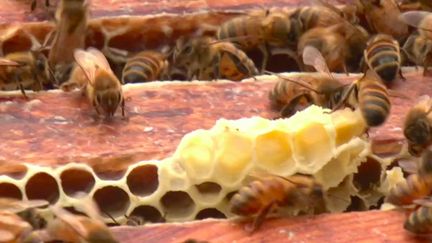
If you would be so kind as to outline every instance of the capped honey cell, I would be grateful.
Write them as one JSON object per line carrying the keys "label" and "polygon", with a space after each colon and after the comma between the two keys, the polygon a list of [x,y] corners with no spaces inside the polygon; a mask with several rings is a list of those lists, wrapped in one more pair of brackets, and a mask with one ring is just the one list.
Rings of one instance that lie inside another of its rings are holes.
{"label": "capped honey cell", "polygon": [[278,130],[274,130],[257,136],[255,144],[256,160],[257,165],[261,168],[271,173],[281,175],[288,175],[292,174],[296,170],[296,166],[295,161],[293,157],[293,153],[290,142],[290,134],[286,132]]}

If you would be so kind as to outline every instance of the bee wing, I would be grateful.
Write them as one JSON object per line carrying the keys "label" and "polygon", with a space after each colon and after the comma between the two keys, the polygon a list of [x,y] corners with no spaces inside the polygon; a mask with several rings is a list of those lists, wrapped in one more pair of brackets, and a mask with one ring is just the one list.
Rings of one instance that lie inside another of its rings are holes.
{"label": "bee wing", "polygon": [[95,48],[91,47],[90,46],[87,50],[87,52],[93,55],[94,59],[94,60],[99,67],[104,69],[107,71],[111,71],[111,69],[110,65],[108,61],[102,52]]}
{"label": "bee wing", "polygon": [[21,201],[16,199],[8,198],[0,198],[0,211],[5,211],[13,213],[18,213],[27,209],[41,207],[46,206],[48,205],[48,201],[43,200],[39,200]]}
{"label": "bee wing", "polygon": [[12,61],[8,59],[4,58],[0,58],[0,66],[19,66],[23,65],[17,62],[13,61]]}
{"label": "bee wing", "polygon": [[416,161],[411,159],[402,159],[398,161],[398,163],[399,167],[404,171],[410,174],[414,174],[418,172],[418,165]]}
{"label": "bee wing", "polygon": [[[84,201],[83,203],[79,204],[79,207],[77,204],[78,209],[84,213],[90,218],[102,221],[102,217],[101,217],[99,209],[97,205],[93,199],[87,198],[88,199],[83,199]],[[85,196],[85,195],[83,192],[82,194]],[[78,197],[80,197],[79,194]],[[82,196],[81,198],[83,198]]]}
{"label": "bee wing", "polygon": [[55,216],[59,218],[62,221],[67,224],[75,231],[81,236],[85,236],[89,235],[87,230],[78,219],[77,217],[66,210],[58,206],[53,206],[52,205],[51,210]]}
{"label": "bee wing", "polygon": [[404,13],[402,13],[399,17],[400,19],[409,25],[413,26],[414,27],[419,27],[420,24],[423,19],[429,15],[430,17],[431,13],[430,12],[424,11],[408,11]]}
{"label": "bee wing", "polygon": [[15,239],[15,235],[9,231],[1,229],[0,230],[0,242],[11,242]]}
{"label": "bee wing", "polygon": [[303,59],[303,63],[307,65],[313,66],[318,72],[329,74],[331,76],[329,69],[324,58],[319,50],[312,46],[306,46],[303,51],[302,57]]}
{"label": "bee wing", "polygon": [[93,54],[90,53],[80,49],[81,50],[75,50],[74,54],[74,58],[79,67],[82,69],[90,84],[94,84],[93,83],[95,79],[96,72],[98,67],[96,63],[96,59]]}
{"label": "bee wing", "polygon": [[424,197],[426,198],[417,199],[413,201],[415,205],[416,204],[422,206],[428,207],[432,207],[432,198],[430,197]]}

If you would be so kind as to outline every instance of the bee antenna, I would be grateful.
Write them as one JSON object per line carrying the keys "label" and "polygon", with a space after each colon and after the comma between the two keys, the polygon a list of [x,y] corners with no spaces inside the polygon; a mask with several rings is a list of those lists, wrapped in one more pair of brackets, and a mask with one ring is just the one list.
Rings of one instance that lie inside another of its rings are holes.
{"label": "bee antenna", "polygon": [[265,74],[274,75],[282,79],[293,83],[310,90],[318,94],[319,94],[323,93],[319,91],[304,83],[293,79],[291,79],[280,74],[268,71],[264,71],[263,73]]}
{"label": "bee antenna", "polygon": [[113,216],[104,210],[102,209],[100,209],[100,211],[111,219],[115,224],[120,225],[120,223],[117,223],[119,222],[115,220]]}

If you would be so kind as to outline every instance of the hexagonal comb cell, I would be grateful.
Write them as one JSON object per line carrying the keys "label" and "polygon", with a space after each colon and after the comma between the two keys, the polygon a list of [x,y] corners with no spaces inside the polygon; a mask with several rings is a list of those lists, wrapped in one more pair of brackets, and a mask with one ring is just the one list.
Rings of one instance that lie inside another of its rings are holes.
{"label": "hexagonal comb cell", "polygon": [[382,167],[381,163],[375,159],[371,157],[367,157],[367,160],[361,164],[360,164],[358,168],[358,173],[354,174],[353,181],[354,186],[361,192],[363,192],[369,190],[373,188],[373,186],[378,186],[380,182],[381,179]]}
{"label": "hexagonal comb cell", "polygon": [[219,179],[219,183],[229,184],[234,183],[241,179],[247,168],[251,166],[252,155],[253,147],[253,143],[251,139],[244,134],[234,131],[225,130],[224,132],[218,135],[216,148],[217,147],[215,159],[216,161],[216,167],[213,175],[219,175],[214,179]]}
{"label": "hexagonal comb cell", "polygon": [[191,215],[195,209],[195,203],[191,197],[186,192],[182,191],[169,191],[164,194],[164,195],[160,200],[165,212],[167,217],[170,218],[182,218],[187,217]]}
{"label": "hexagonal comb cell", "polygon": [[260,135],[256,138],[256,142],[255,146],[256,148],[257,164],[272,173],[288,175],[292,173],[296,169],[295,162],[292,156],[292,150],[289,141],[289,134],[283,131],[274,130]]}
{"label": "hexagonal comb cell", "polygon": [[226,218],[225,214],[224,214],[220,211],[218,209],[212,208],[206,208],[208,209],[204,209],[200,211],[199,211],[195,218],[195,219],[200,220],[208,218],[218,218],[223,219],[221,218]]}
{"label": "hexagonal comb cell", "polygon": [[155,223],[160,222],[164,222],[165,220],[162,215],[157,208],[147,205],[142,205],[135,208],[134,209],[128,217],[135,216],[140,218],[145,222],[150,222]]}
{"label": "hexagonal comb cell", "polygon": [[40,172],[35,174],[30,178],[28,180],[25,186],[25,192],[28,199],[41,199],[46,200],[52,204],[54,204],[59,198],[60,193],[58,184],[54,177],[45,172]]}
{"label": "hexagonal comb cell", "polygon": [[60,179],[62,188],[65,194],[72,197],[78,192],[89,193],[92,189],[95,184],[95,179],[90,172],[83,169],[75,168],[71,168],[63,171],[60,175]]}
{"label": "hexagonal comb cell", "polygon": [[22,194],[19,188],[15,185],[13,183],[3,182],[4,183],[0,183],[0,198],[3,197],[19,199],[22,199]]}
{"label": "hexagonal comb cell", "polygon": [[18,180],[23,178],[26,174],[28,170],[28,168],[26,165],[22,164],[3,164],[3,162],[0,162],[0,174],[5,175]]}
{"label": "hexagonal comb cell", "polygon": [[204,197],[207,199],[211,200],[219,196],[220,191],[221,193],[222,188],[219,184],[212,182],[205,182],[194,186],[200,194],[200,196]]}
{"label": "hexagonal comb cell", "polygon": [[146,196],[150,195],[156,191],[159,185],[158,167],[154,165],[144,165],[138,166],[131,170],[127,177],[127,184],[131,192],[136,195],[141,196]]}
{"label": "hexagonal comb cell", "polygon": [[178,153],[179,160],[182,166],[187,172],[190,178],[195,178],[200,179],[207,178],[211,175],[213,163],[213,157],[214,143],[211,137],[207,131],[198,130],[186,135],[182,140],[179,146]]}
{"label": "hexagonal comb cell", "polygon": [[130,204],[130,199],[127,193],[122,189],[118,187],[112,186],[106,186],[99,189],[94,193],[93,198],[102,212],[109,215],[114,218],[125,215],[126,212]]}

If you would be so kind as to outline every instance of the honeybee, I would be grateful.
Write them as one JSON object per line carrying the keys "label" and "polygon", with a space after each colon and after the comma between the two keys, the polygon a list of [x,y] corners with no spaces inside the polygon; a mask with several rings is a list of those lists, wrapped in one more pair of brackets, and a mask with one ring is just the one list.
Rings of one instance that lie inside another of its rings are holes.
{"label": "honeybee", "polygon": [[39,200],[21,201],[16,199],[6,198],[0,198],[0,236],[1,242],[40,242],[37,237],[32,236],[31,233],[34,228],[32,224],[34,220],[36,214],[32,214],[32,218],[28,217],[34,208],[46,206],[48,205],[48,202],[44,200]]}
{"label": "honeybee", "polygon": [[370,127],[379,126],[383,124],[388,117],[390,112],[391,106],[388,91],[382,80],[379,77],[373,70],[368,69],[362,78],[352,83],[350,87],[348,87],[343,98],[341,98],[341,104],[347,101],[352,106],[358,106],[366,123]]}
{"label": "honeybee", "polygon": [[395,38],[399,41],[404,41],[408,34],[408,26],[404,22],[399,19],[401,13],[398,4],[393,0],[357,0],[356,3],[360,13],[364,15],[369,27],[373,32],[377,33],[381,33],[393,36]]}
{"label": "honeybee", "polygon": [[405,118],[403,133],[408,142],[408,149],[409,153],[415,156],[420,156],[423,151],[427,147],[432,144],[432,128],[431,124],[432,114],[431,115],[432,107],[432,99],[428,96],[421,96],[418,101],[408,112]]}
{"label": "honeybee", "polygon": [[127,221],[126,219],[126,225],[131,226],[137,226],[144,225],[146,222],[146,220],[142,217],[138,215],[131,215],[126,217]]}
{"label": "honeybee", "polygon": [[334,107],[338,104],[347,86],[332,77],[321,55],[318,50],[310,46],[309,46],[304,49],[303,58],[303,62],[314,66],[320,73],[317,75],[308,74],[303,76],[295,77],[296,78],[301,79],[297,81],[291,78],[285,78],[281,77],[269,94],[269,98],[274,108],[278,109],[281,113],[281,117],[289,117],[298,111],[312,104],[332,109]]}
{"label": "honeybee", "polygon": [[412,34],[408,39],[403,47],[403,49],[406,53],[409,59],[413,62],[418,65],[423,65],[424,69],[424,75],[426,75],[428,68],[432,61],[431,55],[432,41],[432,15],[430,12],[420,11],[409,11],[401,15],[401,19],[410,25],[417,28],[417,32]]}
{"label": "honeybee", "polygon": [[80,50],[76,50],[74,56],[77,64],[72,72],[70,79],[61,86],[63,90],[67,91],[75,87],[83,88],[89,100],[99,115],[103,114],[107,119],[113,116],[119,106],[121,106],[122,116],[124,116],[124,109],[125,103],[122,92],[122,84],[112,71],[108,62],[104,55],[97,49],[91,47],[86,50],[88,51]]}
{"label": "honeybee", "polygon": [[154,51],[142,51],[130,58],[128,60],[123,70],[122,75],[122,83],[130,83],[145,82],[157,80],[167,75],[168,62],[164,54]]}
{"label": "honeybee", "polygon": [[84,204],[84,213],[90,217],[72,214],[66,210],[58,206],[52,206],[51,210],[57,218],[49,221],[46,229],[38,232],[40,236],[44,241],[60,241],[77,243],[80,242],[85,242],[94,243],[101,242],[114,243],[119,242],[114,237],[108,228],[102,220],[97,207],[93,201],[89,200]]}
{"label": "honeybee", "polygon": [[173,55],[174,63],[177,65],[188,68],[187,78],[191,80],[196,77],[200,80],[225,78],[230,80],[237,81],[241,80],[245,78],[257,75],[258,71],[253,62],[244,52],[237,48],[232,43],[224,41],[216,41],[210,37],[196,37],[188,40],[181,38],[176,42],[176,46]]}
{"label": "honeybee", "polygon": [[423,73],[424,77],[427,74],[428,68],[432,63],[432,39],[430,39],[425,36],[418,33],[414,33],[409,36],[402,49],[410,61],[417,65],[423,66]]}
{"label": "honeybee", "polygon": [[218,30],[217,37],[220,40],[229,40],[234,43],[242,50],[247,51],[257,48],[261,51],[263,58],[261,68],[261,73],[265,70],[267,65],[270,53],[269,46],[286,47],[285,52],[289,55],[295,57],[290,49],[295,48],[295,44],[300,36],[302,25],[295,19],[290,18],[289,14],[279,11],[267,11],[261,14],[236,17],[223,23]]}
{"label": "honeybee", "polygon": [[390,190],[390,192],[386,199],[386,201],[399,206],[407,205],[412,204],[415,200],[423,198],[430,194],[432,185],[432,150],[426,150],[423,154],[419,164],[417,173],[412,174],[408,176],[406,180]]}
{"label": "honeybee", "polygon": [[347,21],[352,24],[357,24],[359,21],[356,15],[357,10],[355,6],[347,4],[341,9],[337,8],[323,0],[311,0],[314,6],[307,6],[299,8],[290,15],[291,18],[297,20],[301,23],[302,31],[305,32],[314,28],[319,27],[328,27],[337,24],[341,23],[343,21]]}
{"label": "honeybee", "polygon": [[38,51],[28,51],[24,52],[14,52],[5,56],[0,63],[0,86],[2,90],[13,90],[20,89],[22,94],[26,97],[25,89],[29,88],[36,91],[42,90],[44,86],[52,83],[52,73],[47,60],[44,54]]}
{"label": "honeybee", "polygon": [[390,85],[395,78],[398,73],[403,79],[401,71],[401,60],[400,47],[398,42],[391,36],[384,34],[377,34],[368,41],[366,50],[364,52],[364,62],[367,64],[368,68],[374,70],[387,85]]}
{"label": "honeybee", "polygon": [[[347,63],[353,63],[355,59],[360,59],[363,53],[368,38],[368,34],[362,27],[353,25],[345,21],[344,22],[328,27],[320,27],[314,28],[303,34],[299,40],[297,50],[299,55],[302,55],[306,46],[313,46],[319,50],[324,57],[327,65],[331,71],[338,72],[342,71],[348,73]],[[306,67],[302,68],[308,71]]]}
{"label": "honeybee", "polygon": [[61,0],[56,11],[55,16],[57,23],[53,33],[49,34],[45,41],[47,43],[51,43],[51,48],[48,57],[50,66],[53,67],[56,77],[62,84],[67,78],[69,73],[73,66],[75,49],[79,49],[84,48],[87,25],[87,21],[89,13],[88,6],[89,5],[87,0]]}
{"label": "honeybee", "polygon": [[255,216],[255,218],[251,227],[246,230],[252,232],[260,228],[268,213],[270,213],[273,207],[293,207],[298,208],[307,206],[314,207],[318,202],[322,202],[323,198],[323,191],[321,185],[314,181],[312,177],[301,175],[295,175],[288,178],[276,176],[266,176],[253,181],[248,185],[240,189],[230,200],[231,212],[237,215],[248,217]]}

